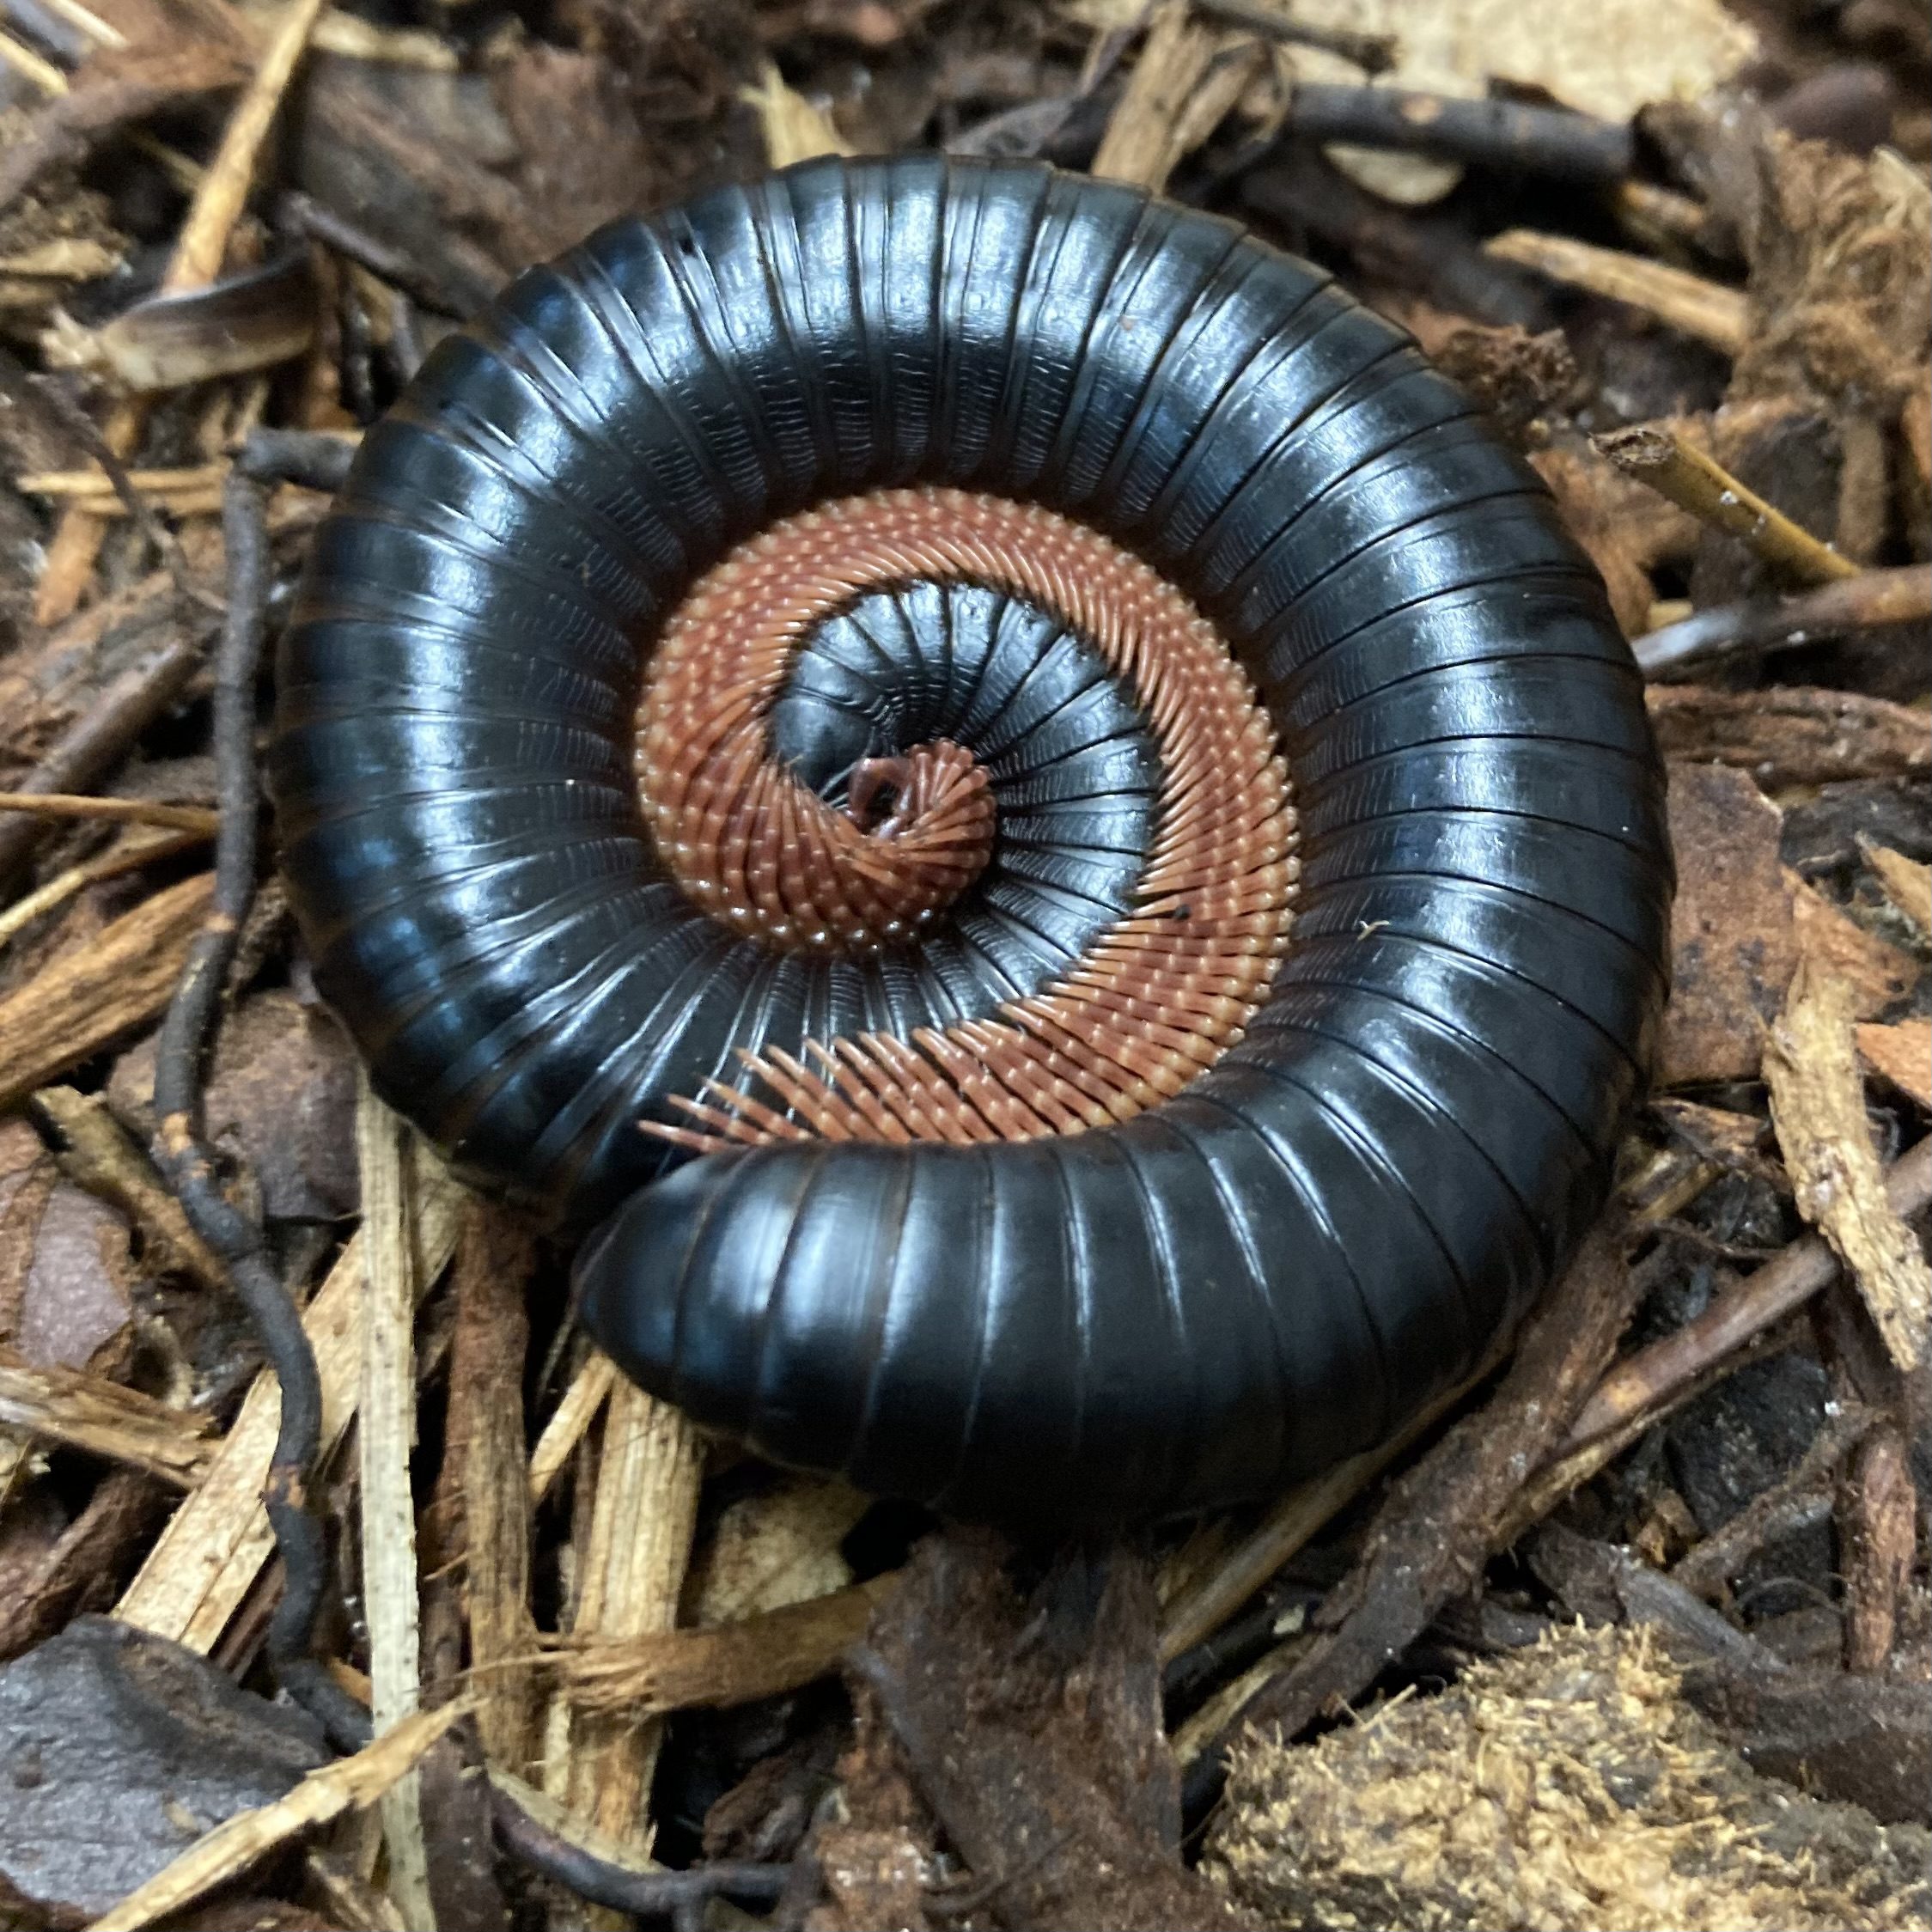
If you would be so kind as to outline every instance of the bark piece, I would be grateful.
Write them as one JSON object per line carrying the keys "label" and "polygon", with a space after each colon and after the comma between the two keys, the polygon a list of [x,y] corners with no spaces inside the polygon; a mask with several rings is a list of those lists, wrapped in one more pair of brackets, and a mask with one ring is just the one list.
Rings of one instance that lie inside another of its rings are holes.
{"label": "bark piece", "polygon": [[1862,1024],[1854,1028],[1859,1054],[1868,1065],[1922,1106],[1932,1111],[1932,1019],[1911,1019],[1891,1025]]}
{"label": "bark piece", "polygon": [[57,959],[0,1004],[0,1107],[9,1106],[118,1039],[155,1019],[171,996],[192,937],[201,926],[210,899],[213,877],[202,874],[167,888],[114,922],[89,943]]}
{"label": "bark piece", "polygon": [[[1000,1925],[1149,1932],[1242,1923],[1214,1891],[1180,1864],[1178,1779],[1161,1729],[1155,1599],[1146,1564],[1122,1553],[1095,1561],[1071,1555],[1058,1559],[1029,1603],[1008,1583],[996,1542],[952,1532],[920,1545],[904,1585],[879,1612],[852,1671],[859,1734],[841,1769],[848,1789],[847,1821],[821,1832],[822,1855],[837,1867],[874,1872],[873,1903],[911,1902],[905,1880],[934,1822],[972,1869],[947,1908],[956,1917],[971,1897]],[[840,1915],[815,1921],[826,1932],[893,1922]]]}
{"label": "bark piece", "polygon": [[203,1658],[162,1639],[89,1616],[0,1671],[0,1761],[7,1767],[7,1803],[0,1808],[0,1898],[10,1891],[41,1923],[72,1927],[95,1917],[165,1867],[209,1826],[279,1797],[326,1757],[312,1721],[241,1690]]}
{"label": "bark piece", "polygon": [[1919,974],[1917,962],[1899,948],[1867,930],[1833,902],[1788,869],[1785,875],[1792,892],[1794,919],[1801,953],[1843,990],[1855,1020],[1875,1017],[1911,991]]}
{"label": "bark piece", "polygon": [[1665,1019],[1657,1080],[1660,1086],[1752,1077],[1758,1072],[1765,1027],[1778,1010],[1799,956],[1791,902],[1779,865],[1780,816],[1746,775],[1721,766],[1674,764],[1670,768],[1669,817],[1679,878],[1673,918],[1673,990]]}
{"label": "bark piece", "polygon": [[1886,1200],[1884,1177],[1865,1118],[1863,1086],[1854,1049],[1850,1003],[1843,989],[1807,960],[1800,966],[1783,1012],[1771,1033],[1764,1059],[1773,1118],[1801,1214],[1820,1230],[1844,1261],[1897,1365],[1909,1373],[1924,1361],[1932,1311],[1932,1275],[1915,1236]]}
{"label": "bark piece", "polygon": [[1718,763],[1746,770],[1760,787],[1769,789],[1849,779],[1921,777],[1932,769],[1932,733],[1923,712],[1880,698],[1803,686],[1781,686],[1746,692],[1724,692],[1692,685],[1661,685],[1646,691],[1646,704],[1661,749],[1670,759]]}

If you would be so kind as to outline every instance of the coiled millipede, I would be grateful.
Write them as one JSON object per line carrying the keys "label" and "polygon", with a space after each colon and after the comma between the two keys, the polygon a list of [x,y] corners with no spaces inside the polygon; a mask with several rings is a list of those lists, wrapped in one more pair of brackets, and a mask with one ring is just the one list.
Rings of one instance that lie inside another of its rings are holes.
{"label": "coiled millipede", "polygon": [[600,233],[444,344],[364,446],[319,542],[282,654],[271,775],[291,891],[322,987],[391,1098],[474,1175],[590,1234],[576,1264],[582,1316],[626,1373],[770,1457],[966,1515],[1068,1523],[1167,1513],[1265,1491],[1380,1440],[1473,1366],[1562,1263],[1597,1210],[1662,1001],[1671,880],[1657,764],[1630,656],[1539,482],[1403,336],[1311,269],[1214,218],[1040,165],[816,162]]}

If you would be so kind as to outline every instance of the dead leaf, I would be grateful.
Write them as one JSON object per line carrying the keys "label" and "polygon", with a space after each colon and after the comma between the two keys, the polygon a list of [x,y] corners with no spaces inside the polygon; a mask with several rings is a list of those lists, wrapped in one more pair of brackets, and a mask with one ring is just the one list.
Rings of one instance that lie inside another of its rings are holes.
{"label": "dead leaf", "polygon": [[1932,1318],[1932,1275],[1915,1235],[1889,1205],[1866,1116],[1863,1083],[1854,1048],[1850,996],[1825,964],[1802,957],[1785,1005],[1765,1044],[1764,1064],[1773,1119],[1801,1214],[1820,1230],[1846,1265],[1896,1363],[1909,1373],[1925,1358],[1928,1320]]}
{"label": "dead leaf", "polygon": [[1764,1028],[1779,1008],[1799,956],[1791,899],[1779,862],[1780,815],[1746,775],[1721,766],[1673,764],[1669,768],[1668,815],[1679,875],[1673,917],[1673,990],[1666,1017],[1657,1077],[1660,1086],[1752,1077],[1758,1072]]}
{"label": "dead leaf", "polygon": [[[241,1155],[261,1191],[261,1211],[270,1219],[328,1221],[354,1213],[358,1199],[353,1132],[357,1074],[353,1052],[332,1016],[273,989],[245,1000],[221,1025],[212,1057],[205,1103],[206,1133],[217,1148]],[[109,1105],[136,1139],[144,1143],[151,1136],[154,1042],[143,1042],[118,1061],[108,1085]]]}
{"label": "dead leaf", "polygon": [[1932,1020],[1919,1018],[1903,1021],[1892,1025],[1861,1024],[1855,1028],[1857,1049],[1868,1065],[1923,1107],[1932,1110]]}

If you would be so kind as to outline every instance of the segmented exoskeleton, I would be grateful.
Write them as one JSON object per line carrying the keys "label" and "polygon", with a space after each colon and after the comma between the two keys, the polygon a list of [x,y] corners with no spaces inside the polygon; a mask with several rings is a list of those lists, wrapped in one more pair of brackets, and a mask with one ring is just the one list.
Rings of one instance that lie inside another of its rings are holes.
{"label": "segmented exoskeleton", "polygon": [[810,163],[599,233],[445,343],[366,443],[326,525],[282,652],[272,777],[289,884],[322,990],[368,1055],[377,1088],[481,1179],[580,1229],[582,1318],[627,1374],[772,1457],[962,1514],[1063,1522],[1153,1515],[1265,1491],[1377,1441],[1469,1370],[1563,1262],[1600,1204],[1663,996],[1670,881],[1661,780],[1634,667],[1590,569],[1533,475],[1402,334],[1300,263],[1217,219],[1046,167],[914,158]]}

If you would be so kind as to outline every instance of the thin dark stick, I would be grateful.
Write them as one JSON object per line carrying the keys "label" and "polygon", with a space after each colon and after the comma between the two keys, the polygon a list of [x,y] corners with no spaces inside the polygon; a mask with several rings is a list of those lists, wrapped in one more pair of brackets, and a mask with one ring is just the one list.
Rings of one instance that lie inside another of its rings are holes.
{"label": "thin dark stick", "polygon": [[63,384],[46,377],[34,377],[34,387],[101,470],[126,513],[157,555],[181,598],[218,611],[221,601],[193,579],[176,535],[161,520],[149,499],[134,483],[129,469],[93,420]]}
{"label": "thin dark stick", "polygon": [[1216,23],[1240,29],[1283,44],[1306,45],[1335,53],[1371,76],[1388,70],[1395,65],[1399,49],[1394,38],[1319,27],[1295,20],[1253,0],[1193,0],[1195,11]]}
{"label": "thin dark stick", "polygon": [[316,241],[355,262],[381,279],[394,284],[434,311],[461,319],[474,305],[460,293],[444,287],[430,266],[394,248],[307,195],[293,192],[281,197],[278,210],[285,222]]}
{"label": "thin dark stick", "polygon": [[307,1486],[321,1440],[321,1390],[315,1359],[296,1305],[269,1259],[259,1226],[234,1205],[221,1185],[204,1132],[203,1067],[227,975],[256,887],[258,799],[253,734],[255,686],[265,629],[271,560],[260,490],[251,479],[232,474],[224,492],[223,524],[229,584],[228,613],[216,658],[213,716],[220,829],[216,840],[214,895],[208,918],[192,944],[157,1041],[154,1094],[157,1124],[150,1151],[196,1233],[218,1257],[251,1319],[281,1389],[279,1431],[263,1498],[285,1572],[284,1589],[270,1623],[265,1649],[278,1680],[344,1741],[367,1737],[367,1718],[313,1656],[313,1632],[328,1582],[327,1549],[322,1522],[308,1507]]}
{"label": "thin dark stick", "polygon": [[1353,254],[1366,271],[1426,294],[1439,305],[1492,326],[1515,323],[1534,332],[1547,326],[1552,312],[1546,293],[1525,272],[1478,249],[1463,224],[1444,216],[1411,213],[1370,194],[1333,168],[1313,144],[1292,140],[1274,149],[1272,158],[1242,173],[1237,187],[1241,201],[1269,220]]}
{"label": "thin dark stick", "polygon": [[247,476],[263,480],[283,481],[332,495],[342,487],[357,450],[357,442],[344,436],[319,432],[256,428],[248,434],[235,460],[235,467]]}
{"label": "thin dark stick", "polygon": [[[204,619],[183,627],[181,600],[169,592],[161,592],[153,604],[126,620],[126,631],[168,625],[170,633],[103,686],[30,771],[12,789],[23,793],[85,792],[180,696],[204,661],[210,631]],[[31,813],[0,813],[0,886],[8,882],[51,827],[51,821]]]}
{"label": "thin dark stick", "polygon": [[781,1898],[790,1874],[789,1865],[723,1861],[678,1870],[642,1873],[605,1861],[543,1825],[501,1791],[492,1791],[492,1820],[503,1848],[520,1862],[593,1903],[641,1917],[674,1917],[716,1897],[725,1896],[768,1905]]}
{"label": "thin dark stick", "polygon": [[1302,138],[1414,152],[1509,173],[1606,186],[1628,177],[1635,163],[1635,138],[1630,126],[1575,112],[1483,98],[1470,99],[1382,88],[1309,83],[1295,86],[1284,130]]}
{"label": "thin dark stick", "polygon": [[1932,564],[1871,570],[1782,599],[1763,599],[1711,606],[1636,639],[1632,647],[1641,669],[1652,679],[1674,675],[1691,667],[1741,655],[1764,653],[1867,631],[1926,621],[1932,614]]}

